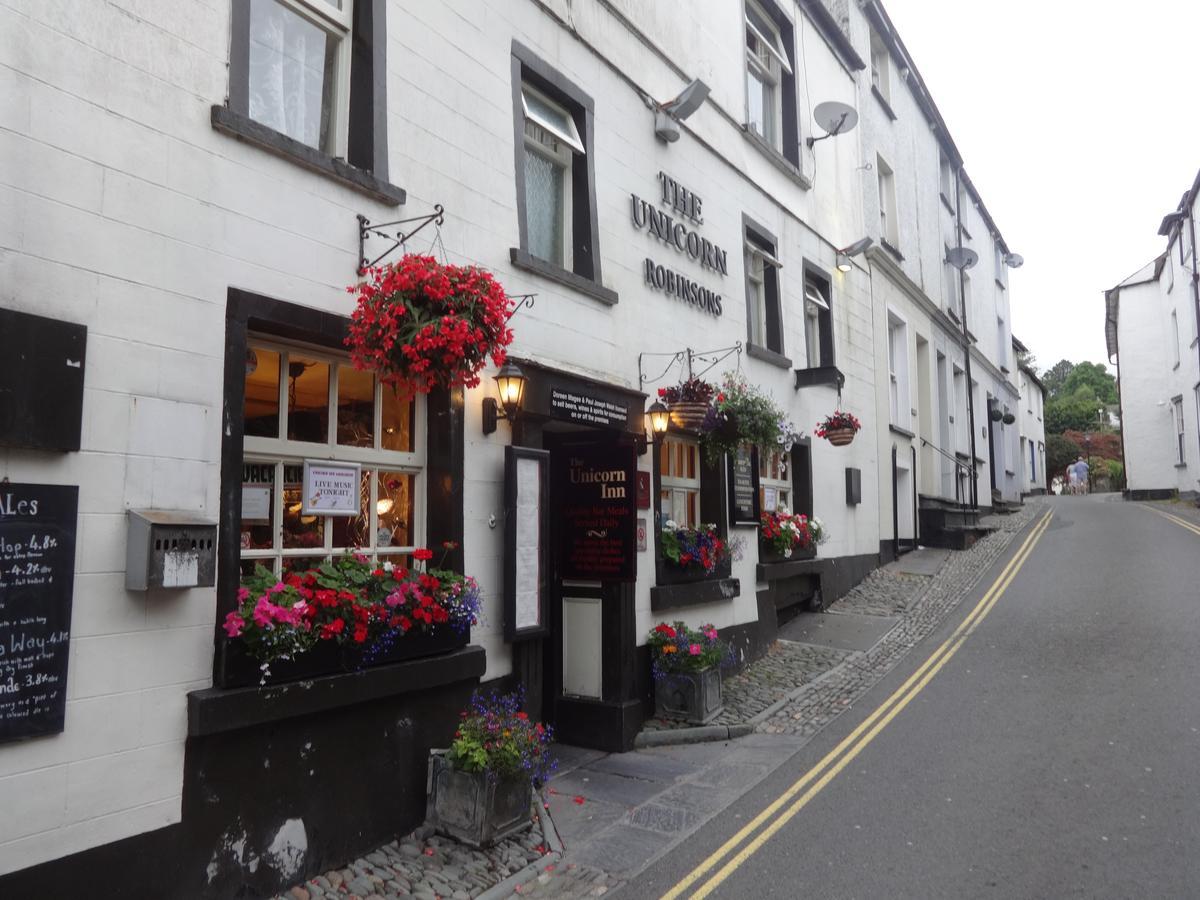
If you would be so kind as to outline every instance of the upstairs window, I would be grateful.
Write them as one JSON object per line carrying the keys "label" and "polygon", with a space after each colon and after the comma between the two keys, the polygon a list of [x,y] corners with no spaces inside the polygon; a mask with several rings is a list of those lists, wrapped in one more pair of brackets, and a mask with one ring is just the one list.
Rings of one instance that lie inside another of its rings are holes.
{"label": "upstairs window", "polygon": [[888,352],[890,399],[890,424],[907,429],[910,423],[910,412],[908,370],[907,328],[905,322],[889,311],[888,316]]}
{"label": "upstairs window", "polygon": [[881,238],[894,250],[898,249],[899,245],[895,186],[893,170],[881,157],[877,156],[878,189],[879,203],[880,231]]}
{"label": "upstairs window", "polygon": [[830,282],[816,273],[806,270],[804,280],[805,337],[807,366],[811,367],[834,366],[832,318],[830,299]]}
{"label": "upstairs window", "polygon": [[773,3],[745,0],[746,89],[747,93],[746,128],[795,165],[799,165],[799,137],[796,112],[796,88],[792,62],[794,35],[792,24]]}
{"label": "upstairs window", "polygon": [[281,133],[332,156],[345,156],[349,99],[353,0],[249,0],[249,117]]}
{"label": "upstairs window", "polygon": [[1185,464],[1184,420],[1182,396],[1178,396],[1172,399],[1172,413],[1176,436],[1177,464],[1181,466]]}
{"label": "upstairs window", "polygon": [[567,269],[572,266],[572,250],[570,237],[573,172],[576,154],[583,156],[585,152],[575,121],[566,109],[525,84],[520,92],[524,119],[526,237],[529,251],[533,256]]}
{"label": "upstairs window", "polygon": [[771,236],[748,227],[745,233],[745,262],[747,293],[748,337],[751,344],[782,355],[784,351],[782,329],[779,271],[781,264],[775,255],[775,241]]}
{"label": "upstairs window", "polygon": [[947,207],[953,212],[954,208],[953,199],[956,193],[954,186],[954,173],[949,160],[943,152],[939,150],[939,189],[941,197]]}
{"label": "upstairs window", "polygon": [[1171,346],[1170,357],[1174,368],[1180,365],[1180,345],[1177,311],[1172,310],[1170,314],[1170,334]]}
{"label": "upstairs window", "polygon": [[1006,335],[1005,320],[998,316],[996,321],[997,335],[997,364],[1004,370],[1008,370],[1008,357],[1011,344]]}
{"label": "upstairs window", "polygon": [[872,86],[883,100],[890,104],[891,100],[890,91],[890,55],[886,45],[878,33],[872,29],[870,35],[870,59]]}

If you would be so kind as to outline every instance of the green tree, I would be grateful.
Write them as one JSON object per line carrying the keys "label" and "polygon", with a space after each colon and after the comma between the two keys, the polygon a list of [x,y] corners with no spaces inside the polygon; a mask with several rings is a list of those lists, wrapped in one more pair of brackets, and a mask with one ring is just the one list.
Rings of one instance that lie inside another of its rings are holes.
{"label": "green tree", "polygon": [[1069,361],[1063,358],[1043,374],[1041,379],[1051,399],[1057,396],[1075,365]]}
{"label": "green tree", "polygon": [[1087,362],[1081,362],[1073,367],[1065,379],[1060,391],[1061,395],[1077,395],[1082,387],[1090,388],[1093,396],[1103,404],[1117,404],[1117,394],[1115,377],[1109,373],[1104,365]]}
{"label": "green tree", "polygon": [[1025,351],[1017,351],[1017,361],[1019,366],[1032,371],[1037,375],[1037,361],[1035,355],[1026,349]]}
{"label": "green tree", "polygon": [[1079,445],[1059,434],[1048,434],[1046,440],[1046,462],[1048,477],[1062,476],[1067,466],[1075,462],[1078,457],[1083,455]]}

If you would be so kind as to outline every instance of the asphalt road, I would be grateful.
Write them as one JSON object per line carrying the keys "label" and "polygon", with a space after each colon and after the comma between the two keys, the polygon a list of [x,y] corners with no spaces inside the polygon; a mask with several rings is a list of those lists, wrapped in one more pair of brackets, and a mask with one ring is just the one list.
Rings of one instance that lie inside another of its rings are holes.
{"label": "asphalt road", "polygon": [[[819,771],[804,789],[820,787],[786,824],[778,825],[790,799],[677,896],[689,897],[707,888],[713,898],[935,898],[1200,897],[1200,536],[1140,505],[1095,496],[1051,498],[1046,505],[1054,514],[1006,589],[948,660],[904,705],[869,742],[860,737],[841,752],[858,754],[820,786],[834,762]],[[942,627],[857,704],[754,790],[626,887],[621,897],[662,897],[837,747],[954,634],[1036,527],[1037,519]],[[747,843],[771,827],[778,829],[756,847]],[[732,859],[720,884],[709,881]]]}

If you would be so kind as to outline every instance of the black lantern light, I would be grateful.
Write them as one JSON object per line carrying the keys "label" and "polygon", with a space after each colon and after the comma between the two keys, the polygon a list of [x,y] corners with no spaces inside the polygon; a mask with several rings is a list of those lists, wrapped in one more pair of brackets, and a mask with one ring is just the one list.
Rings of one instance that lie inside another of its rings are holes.
{"label": "black lantern light", "polygon": [[526,378],[519,367],[511,362],[506,362],[497,373],[495,377],[500,399],[498,404],[496,398],[484,397],[482,409],[484,434],[492,434],[496,429],[499,418],[513,420],[519,415]]}

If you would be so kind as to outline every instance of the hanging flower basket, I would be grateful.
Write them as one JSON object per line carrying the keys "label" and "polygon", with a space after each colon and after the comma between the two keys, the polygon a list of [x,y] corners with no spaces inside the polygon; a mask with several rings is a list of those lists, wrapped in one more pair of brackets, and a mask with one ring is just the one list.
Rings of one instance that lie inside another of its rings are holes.
{"label": "hanging flower basket", "polygon": [[857,432],[861,427],[860,421],[850,413],[837,410],[818,424],[815,430],[815,435],[826,439],[835,446],[846,446],[852,442]]}
{"label": "hanging flower basket", "polygon": [[726,373],[703,427],[703,443],[706,456],[710,462],[715,462],[725,455],[733,453],[743,444],[754,445],[764,452],[774,449],[789,450],[800,437],[784,411],[777,406],[773,399],[739,373]]}
{"label": "hanging flower basket", "polygon": [[693,432],[700,432],[711,407],[712,399],[716,391],[715,387],[699,378],[693,377],[678,385],[659,389],[658,395],[668,406],[672,424],[681,429]]}
{"label": "hanging flower basket", "polygon": [[393,264],[369,269],[367,281],[347,289],[358,298],[346,340],[355,368],[376,371],[382,381],[402,392],[427,393],[436,388],[474,387],[480,383],[479,373],[490,357],[495,365],[502,365],[514,334],[506,325],[514,304],[489,272],[478,268],[441,264],[434,257],[409,254]]}

